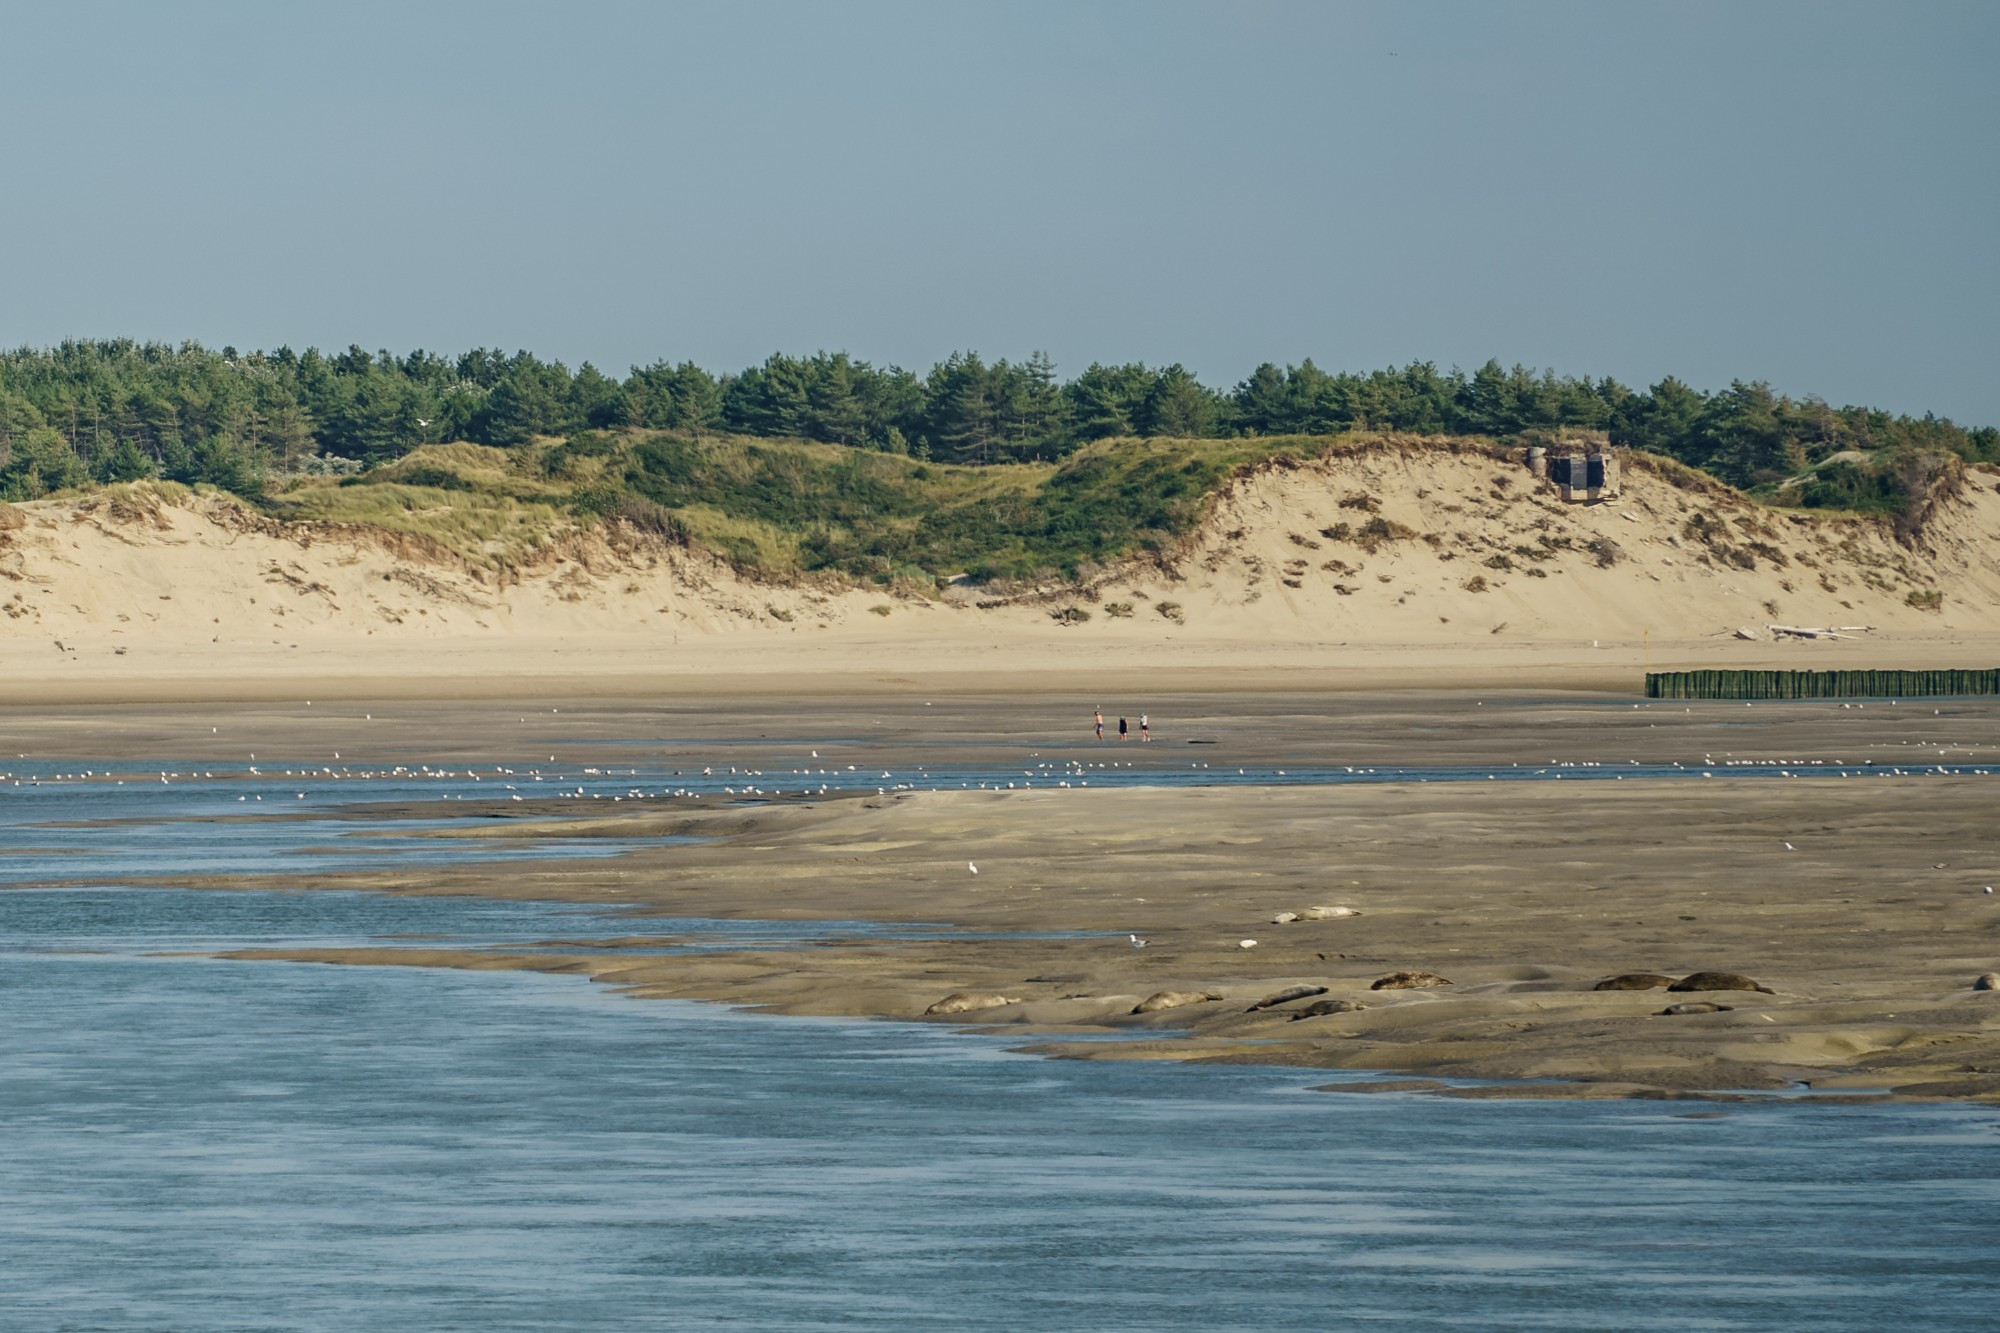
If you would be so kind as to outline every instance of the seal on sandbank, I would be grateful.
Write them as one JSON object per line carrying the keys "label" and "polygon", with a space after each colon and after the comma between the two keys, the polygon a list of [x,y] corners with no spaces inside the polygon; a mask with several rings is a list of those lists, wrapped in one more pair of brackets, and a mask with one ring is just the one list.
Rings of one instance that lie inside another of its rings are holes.
{"label": "seal on sandbank", "polygon": [[1668,987],[1669,992],[1725,991],[1751,991],[1768,994],[1777,993],[1742,974],[1711,971],[1700,971],[1683,977]]}
{"label": "seal on sandbank", "polygon": [[2000,972],[1986,972],[1973,981],[1972,989],[1982,991],[2000,991]]}
{"label": "seal on sandbank", "polygon": [[1356,908],[1345,906],[1315,905],[1293,912],[1286,912],[1278,914],[1284,921],[1274,918],[1274,923],[1282,924],[1292,921],[1321,921],[1361,915]]}
{"label": "seal on sandbank", "polygon": [[1216,993],[1204,991],[1161,991],[1147,997],[1132,1008],[1131,1014],[1144,1014],[1199,1003],[1218,1001],[1224,998]]}
{"label": "seal on sandbank", "polygon": [[1380,990],[1448,986],[1456,983],[1437,974],[1423,971],[1402,970],[1380,977],[1371,984],[1370,990]]}
{"label": "seal on sandbank", "polygon": [[1618,975],[1599,982],[1592,989],[1596,991],[1637,991],[1673,987],[1675,979],[1664,975],[1639,972]]}
{"label": "seal on sandbank", "polygon": [[1361,1002],[1344,999],[1331,999],[1317,1001],[1291,1013],[1288,1022],[1343,1013],[1363,1011],[1368,1007]]}
{"label": "seal on sandbank", "polygon": [[1672,1005],[1658,1012],[1658,1016],[1673,1016],[1733,1011],[1733,1006],[1707,1002],[1684,1002]]}
{"label": "seal on sandbank", "polygon": [[1020,997],[1010,997],[995,993],[977,993],[955,992],[930,1005],[924,1012],[925,1016],[944,1015],[976,1011],[1006,1006],[1020,1003]]}
{"label": "seal on sandbank", "polygon": [[1295,1000],[1325,994],[1329,988],[1323,985],[1300,984],[1286,988],[1265,997],[1252,1004],[1245,1012],[1256,1012]]}

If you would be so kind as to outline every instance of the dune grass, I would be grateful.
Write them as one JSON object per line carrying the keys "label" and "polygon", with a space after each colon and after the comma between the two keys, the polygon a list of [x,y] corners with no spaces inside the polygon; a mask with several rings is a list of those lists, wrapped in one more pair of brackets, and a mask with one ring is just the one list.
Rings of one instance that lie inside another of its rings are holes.
{"label": "dune grass", "polygon": [[[1059,462],[962,466],[807,441],[626,431],[585,433],[504,450],[469,444],[429,446],[356,477],[302,480],[264,503],[274,517],[377,526],[426,538],[468,559],[497,566],[521,560],[565,532],[613,521],[714,551],[749,571],[778,576],[827,572],[862,581],[923,588],[960,575],[982,582],[1076,575],[1095,566],[1169,549],[1197,526],[1229,481],[1253,469],[1389,450],[1436,450],[1501,458],[1507,450],[1488,439],[1377,435],[1219,439],[1126,438],[1096,441]],[[1748,501],[1739,491],[1673,461],[1628,453],[1629,462],[1706,498]]]}
{"label": "dune grass", "polygon": [[496,568],[519,564],[563,532],[576,530],[578,521],[558,498],[527,500],[465,484],[410,484],[384,480],[356,486],[314,484],[297,487],[264,502],[266,513],[281,519],[374,527],[426,539],[472,563]]}
{"label": "dune grass", "polygon": [[1060,462],[963,467],[807,442],[651,435],[612,445],[601,437],[558,447],[605,460],[597,485],[611,485],[620,459],[623,486],[682,518],[691,537],[765,570],[833,570],[858,578],[932,580],[964,573],[979,581],[1076,573],[1087,566],[1164,548],[1196,525],[1222,484],[1241,468],[1284,454],[1318,456],[1332,441],[1295,439],[1121,439],[1096,442]]}
{"label": "dune grass", "polygon": [[1370,438],[1114,439],[1095,442],[1060,462],[966,466],[804,441],[644,432],[590,432],[508,451],[468,444],[430,446],[353,478],[303,480],[265,502],[275,517],[379,526],[428,538],[464,557],[494,564],[518,559],[566,529],[618,518],[711,549],[747,569],[770,575],[827,572],[875,582],[928,586],[962,574],[978,582],[1074,575],[1094,565],[1165,549],[1196,526],[1224,484],[1243,469],[1281,459],[1301,460],[1385,442]]}

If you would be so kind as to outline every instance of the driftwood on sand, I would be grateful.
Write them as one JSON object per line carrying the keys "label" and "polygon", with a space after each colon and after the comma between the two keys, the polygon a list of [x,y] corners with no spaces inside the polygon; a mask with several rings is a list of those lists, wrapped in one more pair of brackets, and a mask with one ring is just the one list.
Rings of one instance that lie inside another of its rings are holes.
{"label": "driftwood on sand", "polygon": [[1773,636],[1781,638],[1790,637],[1809,639],[1851,639],[1872,628],[1867,626],[1831,627],[1807,627],[1767,624],[1766,628]]}

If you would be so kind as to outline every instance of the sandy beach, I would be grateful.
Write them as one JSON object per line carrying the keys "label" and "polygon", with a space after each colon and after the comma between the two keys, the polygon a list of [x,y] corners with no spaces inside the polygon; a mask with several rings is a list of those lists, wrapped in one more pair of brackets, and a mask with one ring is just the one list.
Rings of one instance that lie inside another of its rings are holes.
{"label": "sandy beach", "polygon": [[[627,947],[608,954],[502,954],[418,948],[246,952],[239,957],[575,972],[643,997],[687,997],[796,1013],[1002,1025],[1030,1048],[1066,1058],[1225,1060],[1384,1071],[1389,1087],[1438,1077],[1502,1082],[1444,1090],[1460,1096],[1727,1096],[1788,1089],[1872,1097],[2000,1099],[2000,994],[1971,988],[2000,958],[2000,855],[1991,834],[1992,777],[1730,778],[1735,760],[1944,768],[2000,759],[2000,707],[1971,701],[1896,704],[1648,704],[1611,696],[1464,692],[1306,694],[1267,691],[1148,696],[1159,739],[1148,745],[1088,739],[1090,708],[1123,700],[1019,694],[538,702],[76,709],[9,715],[13,750],[131,760],[340,755],[355,763],[613,762],[639,740],[689,767],[722,763],[778,777],[806,765],[874,764],[902,779],[950,762],[1021,766],[1022,790],[918,791],[742,804],[688,801],[496,804],[477,838],[698,836],[612,858],[313,877],[312,886],[614,903],[635,914]],[[1715,773],[1705,778],[1101,788],[1046,786],[1049,763],[1178,767],[1612,765],[1638,760]],[[940,924],[936,938],[844,938],[809,949],[667,955],[647,915]],[[1638,971],[1678,978],[1701,970],[1744,974],[1771,992],[1596,991],[1599,980]],[[1451,985],[1373,991],[1374,980],[1402,970],[1437,974]],[[923,1011],[954,993],[1006,1003],[938,1018]],[[1326,990],[1252,1013],[1256,1001],[1296,985]],[[1193,1001],[1136,1016],[1131,1010],[1162,991]],[[1306,1005],[1334,999],[1364,1007],[1294,1020]],[[1315,907],[1353,914],[1278,924],[1273,917]],[[1714,1012],[1662,1014],[1672,1004],[1720,1004]]]}

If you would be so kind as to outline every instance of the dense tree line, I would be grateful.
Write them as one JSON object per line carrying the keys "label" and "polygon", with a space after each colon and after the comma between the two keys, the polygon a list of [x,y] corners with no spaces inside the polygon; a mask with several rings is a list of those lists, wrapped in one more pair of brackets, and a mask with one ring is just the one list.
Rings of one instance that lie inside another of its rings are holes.
{"label": "dense tree line", "polygon": [[[957,352],[923,374],[856,360],[844,353],[773,357],[739,373],[717,376],[689,362],[636,367],[623,379],[518,352],[478,349],[451,358],[426,352],[253,352],[108,339],[0,353],[0,496],[29,497],[84,483],[161,476],[255,493],[269,474],[325,469],[332,459],[373,466],[426,443],[463,439],[508,448],[539,437],[621,427],[801,438],[964,463],[1056,460],[1097,438],[1323,434],[1370,429],[1508,437],[1567,427],[1607,431],[1611,440],[1671,455],[1744,487],[1780,480],[1843,451],[1949,451],[1969,460],[2000,461],[2000,432],[1780,395],[1760,381],[1703,393],[1669,376],[1647,389],[1490,363],[1469,374],[1424,363],[1361,373],[1265,364],[1227,392],[1204,385],[1182,366],[1091,365],[1066,382],[1040,353],[1017,362]],[[1804,489],[1809,504],[1893,504],[1893,476],[1870,462],[1835,462]]]}

